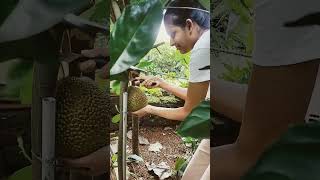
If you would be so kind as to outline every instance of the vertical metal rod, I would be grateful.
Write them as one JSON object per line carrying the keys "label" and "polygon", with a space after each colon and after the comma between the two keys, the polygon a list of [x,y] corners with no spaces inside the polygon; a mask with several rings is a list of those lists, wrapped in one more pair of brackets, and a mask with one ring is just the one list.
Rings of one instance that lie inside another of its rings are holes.
{"label": "vertical metal rod", "polygon": [[123,180],[126,180],[126,153],[127,137],[127,106],[128,94],[129,93],[125,92],[123,94],[123,125],[123,135],[122,133],[123,140],[123,144],[122,142],[123,147],[122,151],[122,155],[123,167],[122,165],[123,171],[122,170],[123,176]]}
{"label": "vertical metal rod", "polygon": [[42,180],[55,180],[55,166],[54,162],[55,158],[55,129],[56,107],[56,102],[55,98],[49,97],[47,98],[43,98],[42,101]]}

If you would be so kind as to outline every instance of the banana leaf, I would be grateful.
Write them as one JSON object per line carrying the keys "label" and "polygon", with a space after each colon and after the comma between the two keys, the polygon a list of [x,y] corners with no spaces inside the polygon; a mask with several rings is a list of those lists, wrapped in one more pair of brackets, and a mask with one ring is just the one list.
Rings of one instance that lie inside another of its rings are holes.
{"label": "banana leaf", "polygon": [[64,16],[69,13],[78,13],[82,11],[90,5],[91,0],[19,0],[1,0],[0,3],[1,10],[0,13],[0,43],[22,39],[29,37],[49,29],[49,28],[62,21]]}
{"label": "banana leaf", "polygon": [[203,101],[195,108],[192,111],[181,124],[178,129],[177,131],[180,136],[184,137],[203,138],[210,138],[211,120],[211,115],[210,117],[211,112],[210,103],[209,101]]}
{"label": "banana leaf", "polygon": [[158,0],[150,0],[139,4],[135,4],[127,6],[121,16],[117,21],[111,32],[110,45],[109,49],[111,49],[110,54],[111,59],[110,66],[111,67],[110,74],[113,75],[118,74],[127,70],[131,66],[135,65],[152,49],[156,39],[158,32],[160,28],[162,17],[162,3]]}
{"label": "banana leaf", "polygon": [[276,142],[268,149],[264,152],[256,164],[241,180],[313,180],[320,179],[320,173],[319,169],[320,165],[320,122],[313,123],[293,126]]}

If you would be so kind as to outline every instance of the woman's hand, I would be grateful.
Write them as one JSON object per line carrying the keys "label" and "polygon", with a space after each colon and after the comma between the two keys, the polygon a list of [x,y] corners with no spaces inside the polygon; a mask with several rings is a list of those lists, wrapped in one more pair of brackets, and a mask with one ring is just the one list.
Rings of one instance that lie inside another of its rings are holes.
{"label": "woman's hand", "polygon": [[148,114],[149,114],[151,106],[152,105],[147,105],[147,106],[137,111],[130,113],[138,117],[139,118],[141,118]]}
{"label": "woman's hand", "polygon": [[86,57],[92,58],[99,57],[107,57],[109,55],[108,50],[107,48],[93,48],[95,49],[83,50],[82,49],[81,54]]}
{"label": "woman's hand", "polygon": [[100,69],[101,69],[100,77],[104,79],[108,79],[109,77],[109,73],[108,68],[109,70],[108,62],[100,61],[96,61],[95,58],[105,58],[109,56],[108,49],[106,48],[93,48],[95,49],[83,50],[82,49],[81,53],[84,57],[91,58],[93,58],[86,61],[79,63],[79,68],[81,72],[87,73],[95,71],[97,68]]}
{"label": "woman's hand", "polygon": [[102,174],[108,171],[109,162],[108,155],[109,151],[107,146],[104,147],[86,156],[76,159],[63,159],[59,160],[58,164],[65,166],[65,167],[74,168],[76,172],[79,172],[80,174],[92,176],[97,176]]}
{"label": "woman's hand", "polygon": [[143,86],[144,86],[149,89],[160,87],[160,89],[163,84],[164,84],[164,80],[163,80],[160,78],[152,76],[142,76],[135,78],[135,79],[141,82],[142,81],[144,81],[140,84]]}

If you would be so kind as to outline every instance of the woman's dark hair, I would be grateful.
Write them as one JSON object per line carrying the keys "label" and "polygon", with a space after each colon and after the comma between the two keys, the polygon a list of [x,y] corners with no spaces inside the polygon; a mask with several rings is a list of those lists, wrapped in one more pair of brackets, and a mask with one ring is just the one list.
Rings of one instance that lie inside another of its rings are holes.
{"label": "woman's dark hair", "polygon": [[[198,10],[199,9],[205,10],[205,8],[196,0],[174,0],[167,5],[167,8],[164,16],[164,20],[167,21],[170,15],[171,21],[172,21],[174,25],[176,25],[180,27],[185,27],[186,25],[186,20],[189,19],[196,22],[202,29],[209,29],[210,27],[210,16],[209,12]],[[174,8],[177,7],[190,7],[190,9],[185,8]],[[191,8],[195,8],[196,9],[191,9]]]}

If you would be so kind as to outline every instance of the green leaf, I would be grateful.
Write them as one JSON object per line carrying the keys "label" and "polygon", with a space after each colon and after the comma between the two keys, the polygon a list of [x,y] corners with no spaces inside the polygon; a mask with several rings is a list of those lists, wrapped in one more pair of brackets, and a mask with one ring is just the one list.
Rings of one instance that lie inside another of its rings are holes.
{"label": "green leaf", "polygon": [[248,24],[252,23],[253,22],[253,18],[251,16],[249,9],[248,9],[242,4],[240,0],[226,0],[226,4],[228,5],[231,10],[241,17],[242,21],[243,21]]}
{"label": "green leaf", "polygon": [[198,0],[203,7],[205,7],[209,12],[210,10],[210,0]]}
{"label": "green leaf", "polygon": [[241,84],[248,84],[251,74],[253,65],[251,61],[246,61],[246,65],[242,67],[239,66],[235,66],[230,64],[222,63],[223,64],[226,71],[219,75],[219,78],[229,81]]}
{"label": "green leaf", "polygon": [[7,77],[7,84],[5,88],[2,93],[8,97],[19,97],[22,104],[31,104],[32,96],[32,81],[33,67],[33,63],[28,61],[18,60],[18,61],[10,66]]}
{"label": "green leaf", "polygon": [[112,157],[112,162],[117,162],[118,157],[117,154],[113,154]]}
{"label": "green leaf", "polygon": [[181,170],[186,163],[186,159],[181,157],[178,157],[176,161],[174,170],[178,171]]}
{"label": "green leaf", "polygon": [[33,80],[33,68],[31,68],[25,75],[24,79],[23,80],[23,84],[21,85],[20,92],[20,98],[21,104],[31,104],[32,102],[32,96]]}
{"label": "green leaf", "polygon": [[243,3],[247,8],[252,9],[254,5],[254,0],[244,0],[242,1]]}
{"label": "green leaf", "polygon": [[32,180],[32,167],[31,165],[26,167],[25,167],[17,171],[7,179],[10,180]]}
{"label": "green leaf", "polygon": [[0,1],[0,26],[2,25],[6,18],[10,15],[12,11],[16,6],[19,1],[20,0],[4,0]]}
{"label": "green leaf", "polygon": [[225,1],[221,1],[214,9],[212,13],[212,19],[219,17],[226,13],[228,13],[227,10],[228,12],[228,7],[227,9]]}
{"label": "green leaf", "polygon": [[91,0],[31,0],[33,1],[22,0],[18,1],[18,4],[16,5],[17,1],[9,0],[1,1],[0,2],[1,10],[5,8],[9,8],[9,10],[1,11],[0,22],[2,22],[0,28],[0,43],[16,40],[23,39],[39,33],[49,29],[49,28],[62,21],[64,16],[69,13],[78,13],[86,7],[90,5]]}
{"label": "green leaf", "polygon": [[112,122],[115,123],[119,123],[121,119],[120,118],[120,114],[118,114],[113,117],[112,118]]}
{"label": "green leaf", "polygon": [[150,61],[139,61],[141,62],[137,65],[136,66],[136,67],[141,68],[143,68],[151,65],[153,63]]}
{"label": "green leaf", "polygon": [[110,11],[110,4],[111,0],[102,0],[96,4],[92,14],[90,17],[91,22],[92,21],[99,22],[104,22],[102,21],[107,20],[109,19]]}
{"label": "green leaf", "polygon": [[142,58],[152,49],[161,24],[162,16],[162,3],[158,0],[150,0],[143,3],[136,5],[131,5],[125,8],[125,9],[121,16],[117,21],[112,31],[110,41],[110,49],[113,49],[110,53],[111,59],[110,65],[111,67],[110,74],[112,75],[120,73],[127,70],[131,66],[136,65],[139,61]]}
{"label": "green leaf", "polygon": [[319,169],[320,165],[320,155],[319,151],[320,143],[320,123],[318,122],[290,127],[288,131],[268,149],[264,152],[256,164],[243,178],[243,180],[311,180],[320,179],[320,173]]}
{"label": "green leaf", "polygon": [[184,136],[182,137],[187,137],[189,136],[195,138],[209,138],[210,136],[210,129],[211,123],[210,114],[211,110],[209,101],[203,101],[195,108],[192,111],[181,124],[177,131],[179,135]]}
{"label": "green leaf", "polygon": [[120,89],[121,89],[120,85],[120,81],[119,80],[115,80],[111,82],[111,93],[113,93],[117,95],[120,95]]}

